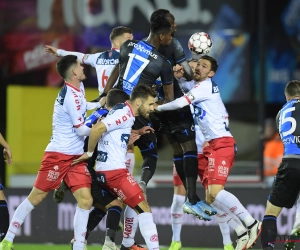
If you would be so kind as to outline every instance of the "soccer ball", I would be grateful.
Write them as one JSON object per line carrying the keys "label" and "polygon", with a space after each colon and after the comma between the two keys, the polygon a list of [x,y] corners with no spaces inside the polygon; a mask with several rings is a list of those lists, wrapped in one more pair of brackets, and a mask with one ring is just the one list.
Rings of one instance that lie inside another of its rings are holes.
{"label": "soccer ball", "polygon": [[191,52],[196,54],[199,55],[203,54],[207,54],[209,53],[211,48],[212,48],[213,43],[211,38],[207,33],[203,32],[196,32],[190,37],[188,43],[188,47]]}

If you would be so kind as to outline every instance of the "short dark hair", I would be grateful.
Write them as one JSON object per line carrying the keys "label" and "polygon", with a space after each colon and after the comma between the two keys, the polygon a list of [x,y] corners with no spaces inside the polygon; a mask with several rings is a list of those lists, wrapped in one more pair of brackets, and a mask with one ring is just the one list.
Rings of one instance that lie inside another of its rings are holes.
{"label": "short dark hair", "polygon": [[59,75],[64,79],[66,79],[69,68],[75,64],[77,64],[77,56],[73,55],[68,55],[63,57],[57,62],[56,67],[56,69]]}
{"label": "short dark hair", "polygon": [[291,97],[296,96],[300,96],[300,81],[298,80],[293,80],[289,82],[288,82],[284,90],[284,93]]}
{"label": "short dark hair", "polygon": [[216,59],[212,57],[207,55],[203,55],[200,59],[204,59],[209,61],[211,64],[211,71],[212,71],[216,72],[218,68],[218,64]]}
{"label": "short dark hair", "polygon": [[164,16],[158,16],[150,25],[150,29],[151,33],[153,33],[157,35],[164,34],[168,32],[172,31],[172,27],[170,23],[166,17]]}
{"label": "short dark hair", "polygon": [[111,42],[117,37],[124,34],[125,33],[127,33],[132,34],[132,30],[130,28],[123,26],[120,26],[113,28],[110,34],[110,37],[109,38]]}
{"label": "short dark hair", "polygon": [[156,10],[151,14],[150,19],[150,23],[153,23],[154,22],[156,18],[161,17],[166,17],[166,15],[170,13],[170,11],[166,9],[158,9]]}
{"label": "short dark hair", "polygon": [[129,95],[122,90],[118,89],[111,89],[108,93],[106,97],[106,106],[111,108],[115,106],[116,104],[123,103],[128,100],[129,100]]}
{"label": "short dark hair", "polygon": [[154,90],[149,86],[145,84],[141,83],[138,83],[133,89],[130,95],[130,101],[133,101],[139,98],[143,100],[149,99],[147,98],[150,96],[151,96],[155,98],[157,96],[157,92]]}

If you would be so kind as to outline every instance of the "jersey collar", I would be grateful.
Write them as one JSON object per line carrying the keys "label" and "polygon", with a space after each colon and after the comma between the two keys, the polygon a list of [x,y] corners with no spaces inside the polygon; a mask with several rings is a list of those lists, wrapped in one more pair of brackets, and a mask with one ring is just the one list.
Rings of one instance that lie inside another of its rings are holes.
{"label": "jersey collar", "polygon": [[129,108],[131,113],[132,113],[132,114],[134,118],[134,113],[130,104],[126,101],[125,103],[128,107]]}
{"label": "jersey collar", "polygon": [[79,92],[81,92],[81,90],[77,88],[73,85],[65,81],[65,84],[70,87]]}

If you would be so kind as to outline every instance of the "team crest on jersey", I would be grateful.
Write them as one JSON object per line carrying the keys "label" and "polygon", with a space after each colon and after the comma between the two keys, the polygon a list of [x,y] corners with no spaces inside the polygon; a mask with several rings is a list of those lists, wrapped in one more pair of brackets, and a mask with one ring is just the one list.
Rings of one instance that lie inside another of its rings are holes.
{"label": "team crest on jersey", "polygon": [[124,143],[128,144],[130,136],[130,134],[122,134],[121,137],[121,142],[126,142]]}

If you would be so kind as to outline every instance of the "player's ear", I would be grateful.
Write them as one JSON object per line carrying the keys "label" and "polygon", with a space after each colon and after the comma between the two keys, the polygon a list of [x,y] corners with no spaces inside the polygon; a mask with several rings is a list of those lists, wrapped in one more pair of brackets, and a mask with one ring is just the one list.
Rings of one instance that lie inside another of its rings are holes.
{"label": "player's ear", "polygon": [[214,76],[215,72],[214,71],[210,71],[208,75],[208,77],[212,78]]}
{"label": "player's ear", "polygon": [[143,101],[139,98],[138,97],[135,101],[136,106],[139,107],[141,106],[142,102]]}

